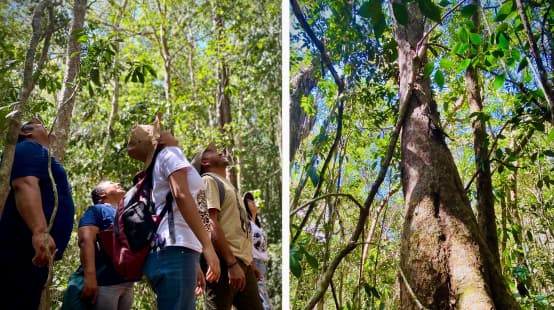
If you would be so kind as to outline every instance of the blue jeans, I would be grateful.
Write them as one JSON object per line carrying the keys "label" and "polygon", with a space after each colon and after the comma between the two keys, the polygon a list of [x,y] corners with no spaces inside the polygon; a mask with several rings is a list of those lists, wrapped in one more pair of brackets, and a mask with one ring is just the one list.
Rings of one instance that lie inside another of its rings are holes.
{"label": "blue jeans", "polygon": [[144,273],[157,298],[157,306],[159,310],[167,310],[171,309],[180,310],[195,310],[195,297],[194,292],[196,284],[200,253],[184,247],[170,246],[148,254],[144,268]]}
{"label": "blue jeans", "polygon": [[264,310],[271,310],[271,302],[266,286],[266,263],[263,261],[254,258],[254,262],[256,265],[261,274],[261,279],[257,282],[259,294],[262,301],[262,303]]}

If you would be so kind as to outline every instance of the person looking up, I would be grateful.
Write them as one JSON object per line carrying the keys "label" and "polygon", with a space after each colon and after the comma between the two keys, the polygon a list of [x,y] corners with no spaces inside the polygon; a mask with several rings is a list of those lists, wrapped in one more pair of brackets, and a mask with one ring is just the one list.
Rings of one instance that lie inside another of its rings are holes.
{"label": "person looking up", "polygon": [[260,273],[257,283],[264,310],[271,310],[271,300],[270,300],[266,285],[266,277],[267,263],[269,260],[267,242],[260,223],[258,215],[258,209],[256,205],[255,198],[251,192],[246,192],[243,196],[243,200],[250,222],[252,234],[253,250],[253,260]]}
{"label": "person looking up", "polygon": [[132,130],[128,145],[128,153],[131,158],[144,162],[146,169],[150,164],[154,164],[153,173],[153,197],[156,213],[160,214],[166,203],[166,198],[172,196],[172,206],[160,222],[154,247],[147,257],[144,268],[144,273],[156,296],[158,309],[195,309],[195,290],[198,283],[203,284],[203,273],[198,269],[200,253],[204,255],[209,266],[206,271],[206,282],[218,281],[220,274],[219,262],[208,233],[203,226],[197,206],[198,196],[203,194],[205,190],[204,184],[196,171],[191,165],[178,147],[161,145],[159,141],[161,127],[158,118],[153,125],[138,125]]}
{"label": "person looking up", "polygon": [[[37,309],[40,303],[41,294],[49,274],[49,262],[52,257],[55,261],[61,259],[69,241],[73,225],[74,207],[71,190],[64,167],[56,158],[51,157],[51,171],[56,186],[58,198],[57,210],[54,216],[55,200],[53,186],[49,174],[49,159],[48,155],[49,139],[54,138],[39,119],[34,119],[23,124],[19,132],[10,179],[10,190],[0,222],[0,247],[3,252],[0,256],[0,300],[4,309]],[[54,215],[53,224],[49,231],[48,226]]]}
{"label": "person looking up", "polygon": [[[206,284],[206,309],[221,310],[227,310],[234,306],[239,310],[263,310],[256,282],[257,278],[257,269],[253,264],[251,231],[246,211],[239,197],[236,189],[226,178],[226,168],[229,163],[228,158],[222,153],[218,151],[212,143],[193,156],[192,164],[202,176],[207,189],[206,196],[211,222],[211,238],[220,260],[222,273],[219,281]],[[223,187],[224,196],[221,202],[220,186]]]}
{"label": "person looking up", "polygon": [[91,302],[94,309],[103,310],[126,310],[131,309],[133,301],[133,293],[134,281],[126,280],[118,275],[113,268],[111,261],[101,248],[96,246],[98,233],[109,228],[113,224],[119,202],[124,197],[125,192],[120,183],[109,181],[101,181],[93,190],[91,194],[93,205],[88,208],[80,220],[78,227],[78,235],[81,265],[84,273],[84,287],[80,297]]}

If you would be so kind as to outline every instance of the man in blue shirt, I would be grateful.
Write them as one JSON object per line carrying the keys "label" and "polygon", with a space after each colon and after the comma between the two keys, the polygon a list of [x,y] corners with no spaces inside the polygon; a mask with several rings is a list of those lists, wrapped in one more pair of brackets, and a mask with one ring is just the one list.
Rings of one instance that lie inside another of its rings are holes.
{"label": "man in blue shirt", "polygon": [[62,165],[52,156],[51,161],[51,168],[58,194],[58,206],[52,228],[48,232],[48,226],[54,210],[54,193],[48,170],[48,156],[49,138],[47,130],[40,121],[36,119],[24,124],[21,129],[16,147],[10,182],[11,188],[0,222],[0,248],[2,252],[0,256],[0,300],[4,309],[38,309],[41,293],[48,276],[49,255],[54,255],[55,260],[61,259],[71,235],[74,215],[74,206],[66,173]]}
{"label": "man in blue shirt", "polygon": [[101,181],[91,194],[94,205],[89,207],[80,220],[78,231],[80,254],[80,258],[84,274],[84,287],[81,294],[81,298],[91,301],[94,306],[93,309],[112,310],[122,310],[131,309],[133,301],[133,281],[126,280],[119,276],[114,270],[111,262],[104,252],[99,249],[96,245],[96,237],[99,232],[108,229],[114,221],[118,202],[125,196],[125,191],[119,183],[108,181]]}

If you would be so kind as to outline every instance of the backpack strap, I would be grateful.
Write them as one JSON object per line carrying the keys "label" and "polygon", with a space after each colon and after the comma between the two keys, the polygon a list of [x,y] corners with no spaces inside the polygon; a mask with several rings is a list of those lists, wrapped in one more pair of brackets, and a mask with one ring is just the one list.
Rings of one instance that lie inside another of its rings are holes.
{"label": "backpack strap", "polygon": [[[173,245],[175,242],[175,231],[174,216],[172,204],[173,200],[173,196],[171,190],[171,188],[166,196],[166,202],[164,207],[162,211],[159,216],[160,220],[164,217],[166,212],[168,215],[168,225],[170,236],[170,240]],[[156,230],[157,232],[157,227]]]}
{"label": "backpack strap", "polygon": [[[170,189],[166,197],[166,203],[159,216],[158,217],[160,222],[167,213],[168,215],[168,222],[169,226],[170,238],[173,244],[175,241],[175,228],[173,212],[172,204],[173,200],[173,196]],[[152,198],[153,186],[153,171],[157,157],[161,149],[157,149],[154,154],[152,160],[150,164],[147,168],[145,172],[145,184],[142,186],[147,186],[146,189],[149,194],[147,195],[148,199],[148,204],[150,207],[153,214],[156,214],[154,204],[151,203]],[[155,232],[157,232],[159,221],[155,228]]]}
{"label": "backpack strap", "polygon": [[209,172],[202,174],[202,176],[210,176],[216,182],[218,189],[219,194],[220,206],[223,202],[225,197],[225,190],[223,182],[218,177],[213,174]]}

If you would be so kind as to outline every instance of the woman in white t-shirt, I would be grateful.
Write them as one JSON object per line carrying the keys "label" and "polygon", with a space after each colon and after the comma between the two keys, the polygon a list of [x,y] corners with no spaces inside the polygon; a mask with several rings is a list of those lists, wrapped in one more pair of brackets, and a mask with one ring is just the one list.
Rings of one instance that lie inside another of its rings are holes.
{"label": "woman in white t-shirt", "polygon": [[271,303],[265,282],[266,276],[267,263],[269,259],[266,239],[262,230],[260,222],[257,216],[257,208],[252,192],[246,192],[243,197],[244,204],[246,208],[250,221],[252,235],[253,253],[254,262],[260,273],[260,278],[257,283],[264,310],[268,310],[271,309]]}
{"label": "woman in white t-shirt", "polygon": [[[206,276],[206,280],[211,282],[218,281],[220,273],[219,262],[208,233],[204,226],[197,205],[197,201],[205,192],[205,185],[197,171],[192,166],[178,147],[165,145],[176,145],[173,136],[166,132],[160,133],[159,119],[155,125],[138,125],[132,130],[128,145],[128,153],[130,157],[144,162],[146,167],[153,165],[152,183],[153,187],[152,193],[156,214],[161,214],[167,202],[171,202],[171,206],[161,220],[156,234],[153,239],[153,248],[147,257],[143,271],[156,296],[158,309],[180,309],[195,310],[195,291],[198,285],[205,286],[204,276],[199,269],[200,252],[204,254],[209,267]],[[164,139],[171,141],[171,144],[164,143]]]}

